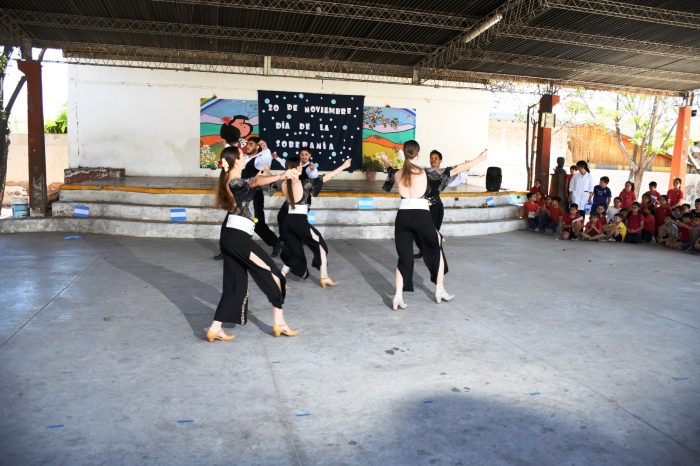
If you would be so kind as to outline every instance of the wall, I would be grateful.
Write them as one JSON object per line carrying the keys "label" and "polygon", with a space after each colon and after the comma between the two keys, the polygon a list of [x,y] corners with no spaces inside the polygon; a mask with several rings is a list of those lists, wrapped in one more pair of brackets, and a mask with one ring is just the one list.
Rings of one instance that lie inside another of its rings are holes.
{"label": "wall", "polygon": [[[256,99],[258,89],[365,95],[365,105],[411,107],[417,110],[417,139],[424,147],[422,162],[426,164],[429,150],[438,147],[445,156],[445,163],[450,164],[474,157],[488,145],[488,112],[490,97],[487,91],[356,82],[174,71],[68,65],[69,91],[68,96],[69,118],[69,167],[86,166],[90,167],[107,166],[126,169],[127,176],[216,176],[214,171],[199,168],[199,98],[215,95],[221,98]],[[474,171],[478,174],[486,171],[485,165]]]}

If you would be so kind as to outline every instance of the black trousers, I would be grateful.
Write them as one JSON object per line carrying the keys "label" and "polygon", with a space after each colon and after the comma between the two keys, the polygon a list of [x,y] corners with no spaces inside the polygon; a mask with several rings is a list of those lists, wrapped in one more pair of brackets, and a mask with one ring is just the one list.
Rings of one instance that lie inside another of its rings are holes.
{"label": "black trousers", "polygon": [[[214,320],[222,322],[230,322],[245,325],[248,319],[248,276],[249,274],[274,307],[283,308],[286,292],[286,280],[268,254],[245,232],[224,226],[221,231],[220,248],[224,256],[223,267],[223,289],[221,298],[215,313]],[[261,259],[268,268],[262,267],[251,260],[251,253]],[[272,275],[279,279],[281,287],[278,287]]]}
{"label": "black trousers", "polygon": [[428,210],[414,209],[404,209],[398,211],[395,223],[395,244],[398,256],[398,269],[403,278],[403,291],[414,291],[412,278],[414,264],[413,241],[420,245],[423,256],[423,260],[430,273],[432,283],[436,283],[439,268],[440,258],[444,261],[444,273],[448,273],[448,267],[441,243],[441,236],[433,224],[431,214]]}
{"label": "black trousers", "polygon": [[441,227],[443,221],[444,215],[444,207],[442,203],[435,203],[430,205],[430,211],[433,223],[436,229],[439,231]]}
{"label": "black trousers", "polygon": [[278,238],[266,223],[264,208],[264,195],[262,190],[257,189],[253,198],[254,214],[257,219],[254,231],[268,246],[272,246],[278,242]]}
{"label": "black trousers", "polygon": [[[300,214],[288,214],[284,222],[283,231],[284,241],[282,251],[280,256],[284,264],[289,267],[291,272],[295,275],[303,279],[307,278],[309,274],[306,258],[304,250],[304,245],[308,246],[311,250],[313,255],[312,266],[319,270],[321,263],[321,247],[328,255],[328,248],[326,243],[319,231],[309,224],[307,216]],[[314,236],[319,239],[314,239]]]}
{"label": "black trousers", "polygon": [[279,239],[284,241],[284,228],[283,226],[288,214],[289,210],[289,206],[286,200],[281,207],[277,214],[277,222],[279,233]]}

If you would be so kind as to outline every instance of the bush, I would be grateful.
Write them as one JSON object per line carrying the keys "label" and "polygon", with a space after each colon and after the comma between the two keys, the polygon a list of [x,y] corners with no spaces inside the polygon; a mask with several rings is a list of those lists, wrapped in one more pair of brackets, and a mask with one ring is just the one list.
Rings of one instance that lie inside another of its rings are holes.
{"label": "bush", "polygon": [[[363,171],[371,171],[384,172],[384,166],[379,154],[381,153],[375,153],[373,154],[363,154],[362,167],[361,167]],[[388,154],[390,163],[393,168],[397,169],[402,167],[403,163],[402,159],[398,156],[398,152],[393,154]]]}
{"label": "bush", "polygon": [[45,133],[50,134],[67,134],[67,105],[64,105],[58,115],[54,120],[47,120],[44,127]]}

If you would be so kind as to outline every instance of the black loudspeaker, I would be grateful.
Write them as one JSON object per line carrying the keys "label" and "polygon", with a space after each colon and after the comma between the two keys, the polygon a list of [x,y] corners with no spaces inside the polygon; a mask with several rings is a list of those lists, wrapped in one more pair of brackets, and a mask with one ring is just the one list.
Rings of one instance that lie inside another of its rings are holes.
{"label": "black loudspeaker", "polygon": [[488,167],[486,174],[486,190],[489,192],[496,192],[500,191],[501,187],[502,179],[502,172],[500,167]]}

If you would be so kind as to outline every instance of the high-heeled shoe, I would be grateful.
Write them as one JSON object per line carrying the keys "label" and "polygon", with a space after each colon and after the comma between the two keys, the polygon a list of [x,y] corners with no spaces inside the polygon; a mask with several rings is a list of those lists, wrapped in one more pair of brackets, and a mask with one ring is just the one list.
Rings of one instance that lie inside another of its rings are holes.
{"label": "high-heeled shoe", "polygon": [[393,301],[392,309],[394,310],[401,309],[406,309],[407,307],[407,303],[406,305],[402,298],[398,298],[397,296],[394,296]]}
{"label": "high-heeled shoe", "polygon": [[449,294],[445,291],[436,291],[435,296],[436,302],[439,303],[443,300],[447,302],[453,299],[454,295]]}
{"label": "high-heeled shoe", "polygon": [[282,328],[288,324],[284,323],[280,323],[282,324],[275,325],[274,324],[272,328],[274,336],[277,337],[281,335],[283,335],[291,337],[295,336],[299,333],[298,332],[297,330],[287,329]]}
{"label": "high-heeled shoe", "polygon": [[321,278],[320,281],[320,286],[324,288],[327,286],[334,287],[338,285],[338,282],[335,282],[331,280],[332,279],[325,277],[327,278]]}
{"label": "high-heeled shoe", "polygon": [[237,337],[233,334],[227,334],[222,331],[220,333],[214,332],[210,329],[206,329],[206,338],[210,343],[216,340],[225,341],[231,341]]}

